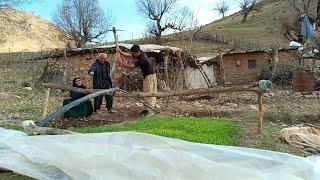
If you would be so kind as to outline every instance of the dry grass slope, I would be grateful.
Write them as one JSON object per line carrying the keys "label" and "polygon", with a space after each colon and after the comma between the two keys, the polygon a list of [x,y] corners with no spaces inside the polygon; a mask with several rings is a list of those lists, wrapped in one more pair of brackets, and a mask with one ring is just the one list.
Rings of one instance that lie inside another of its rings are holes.
{"label": "dry grass slope", "polygon": [[32,14],[11,9],[2,9],[0,12],[0,53],[10,52],[33,51],[48,50],[50,49],[63,48],[67,42],[63,35],[61,31],[51,23],[39,17]]}
{"label": "dry grass slope", "polygon": [[[211,53],[219,49],[229,48],[235,40],[240,43],[240,47],[249,43],[254,45],[257,44],[259,45],[254,47],[258,49],[265,48],[269,48],[274,46],[287,47],[289,46],[289,39],[286,38],[282,29],[282,23],[285,21],[289,21],[288,16],[292,14],[293,8],[289,5],[287,0],[264,0],[259,6],[259,10],[249,14],[246,23],[241,23],[243,16],[241,11],[224,18],[203,26],[202,37],[194,41],[191,52],[199,55]],[[182,48],[187,48],[188,41],[186,37],[190,37],[190,31],[188,31],[164,36],[165,44]],[[206,37],[214,35],[218,33],[219,39],[224,39],[231,40],[228,46],[214,42],[210,41]],[[310,8],[311,15],[316,14],[316,4],[312,4]],[[185,37],[184,39],[180,37]]]}

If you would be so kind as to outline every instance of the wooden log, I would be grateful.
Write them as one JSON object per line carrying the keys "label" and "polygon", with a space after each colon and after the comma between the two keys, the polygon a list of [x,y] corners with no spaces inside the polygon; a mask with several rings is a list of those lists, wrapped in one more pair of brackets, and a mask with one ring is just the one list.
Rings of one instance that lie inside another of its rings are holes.
{"label": "wooden log", "polygon": [[[159,110],[155,108],[154,107],[149,105],[149,103],[143,102],[145,101],[138,99],[140,98],[134,98],[137,102],[141,103],[145,106],[157,113],[159,113]],[[118,90],[122,92],[126,92],[128,91],[122,90]]]}
{"label": "wooden log", "polygon": [[38,123],[38,126],[46,126],[48,122],[49,122],[60,116],[64,113],[71,109],[72,108],[78,105],[95,97],[108,94],[112,94],[116,91],[120,89],[118,88],[110,88],[112,89],[103,90],[99,91],[81,98],[74,101],[70,103],[65,106],[64,106],[57,111],[51,114],[47,117],[42,120]]}
{"label": "wooden log", "polygon": [[263,121],[264,113],[263,98],[262,99],[263,93],[258,93],[258,100],[259,112],[258,117],[257,130],[257,134],[262,134]]}
{"label": "wooden log", "polygon": [[45,118],[47,113],[48,99],[49,101],[50,88],[45,88],[45,93],[43,103],[43,104],[42,118]]}
{"label": "wooden log", "polygon": [[0,173],[4,173],[13,172],[9,170],[8,169],[2,168],[0,166]]}
{"label": "wooden log", "polygon": [[76,134],[75,132],[64,130],[56,128],[44,127],[37,127],[35,123],[33,121],[29,120],[22,122],[24,129],[28,135],[55,135],[72,134]]}
{"label": "wooden log", "polygon": [[306,125],[320,130],[320,126],[315,125],[307,123],[309,124]]}
{"label": "wooden log", "polygon": [[[152,93],[148,92],[118,92],[114,93],[113,91],[111,92],[105,92],[105,94],[110,95],[114,94],[114,97],[132,97],[130,98],[139,97],[155,97],[159,98],[177,96],[186,96],[200,94],[214,94],[225,93],[246,92],[255,92],[258,90],[255,88],[257,85],[257,83],[252,83],[252,84],[234,87],[224,87],[206,88],[194,89],[178,91],[156,92]],[[63,90],[74,91],[84,93],[95,93],[104,90],[94,89],[85,89],[77,88],[69,86],[52,84],[45,83],[44,82],[43,87],[49,87],[55,89],[59,89]]]}

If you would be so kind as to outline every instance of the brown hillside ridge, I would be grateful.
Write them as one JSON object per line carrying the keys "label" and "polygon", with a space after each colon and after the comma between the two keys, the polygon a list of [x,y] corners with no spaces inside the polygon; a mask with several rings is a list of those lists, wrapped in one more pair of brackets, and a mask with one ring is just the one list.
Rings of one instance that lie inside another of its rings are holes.
{"label": "brown hillside ridge", "polygon": [[49,50],[59,48],[64,48],[67,43],[67,39],[60,30],[51,23],[39,17],[32,14],[12,9],[0,9],[0,53],[13,52],[30,51],[34,51]]}
{"label": "brown hillside ridge", "polygon": [[[247,22],[243,23],[241,22],[243,17],[242,11],[226,16],[226,17],[202,26],[200,31],[193,39],[191,46],[188,44],[191,36],[194,31],[186,31],[163,36],[163,44],[177,47],[185,49],[191,48],[192,54],[200,55],[209,54],[218,50],[230,49],[230,48],[250,50],[255,49],[269,49],[273,47],[288,48],[289,44],[292,39],[285,36],[285,32],[283,26],[285,24],[290,24],[290,22],[294,20],[293,15],[297,15],[299,20],[299,16],[294,8],[288,4],[291,0],[264,0],[258,4],[255,10],[248,15]],[[310,4],[309,13],[310,17],[314,18],[316,16],[317,4],[317,0],[312,0]],[[212,20],[217,15],[212,12]]]}

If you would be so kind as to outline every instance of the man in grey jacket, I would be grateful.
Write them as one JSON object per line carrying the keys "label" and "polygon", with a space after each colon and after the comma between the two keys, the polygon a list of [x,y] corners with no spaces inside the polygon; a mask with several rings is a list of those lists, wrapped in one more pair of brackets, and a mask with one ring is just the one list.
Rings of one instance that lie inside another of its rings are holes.
{"label": "man in grey jacket", "polygon": [[[110,73],[110,68],[111,68],[110,64],[107,60],[107,54],[103,53],[99,53],[96,61],[93,63],[88,72],[92,77],[93,75],[93,89],[108,89],[112,88],[112,83]],[[106,107],[109,113],[115,113],[112,109],[113,105],[113,97],[109,95],[105,95],[106,103]],[[99,96],[94,98],[94,112],[97,112],[97,110],[100,110],[102,104],[103,98],[103,96]]]}

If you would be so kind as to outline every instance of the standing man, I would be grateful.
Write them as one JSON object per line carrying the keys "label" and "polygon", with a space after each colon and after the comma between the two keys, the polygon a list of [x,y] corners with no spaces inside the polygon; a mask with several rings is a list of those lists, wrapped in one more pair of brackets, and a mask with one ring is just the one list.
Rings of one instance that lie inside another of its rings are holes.
{"label": "standing man", "polygon": [[[103,53],[99,53],[96,60],[92,65],[88,71],[89,75],[93,76],[93,89],[108,89],[112,88],[112,83],[110,73],[110,63],[106,61],[107,59],[107,54]],[[109,95],[105,95],[106,103],[106,107],[109,113],[116,113],[112,110],[113,104],[113,97]],[[99,96],[94,98],[94,112],[96,113],[98,109],[99,111],[103,101],[103,96]]]}
{"label": "standing man", "polygon": [[[142,70],[143,76],[143,92],[149,92],[154,93],[152,92],[157,92],[157,78],[153,68],[149,60],[143,51],[140,50],[140,46],[138,45],[133,45],[129,53],[122,52],[120,49],[116,49],[118,53],[126,58],[133,58],[137,60],[134,64],[128,64],[121,60],[121,57],[119,61],[120,66],[130,69],[134,69],[138,67]],[[148,104],[149,105],[154,108],[156,104],[156,97],[146,97],[145,100]],[[142,111],[142,114],[146,114],[153,115],[154,111],[148,107],[144,107],[146,108]]]}

